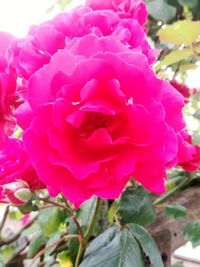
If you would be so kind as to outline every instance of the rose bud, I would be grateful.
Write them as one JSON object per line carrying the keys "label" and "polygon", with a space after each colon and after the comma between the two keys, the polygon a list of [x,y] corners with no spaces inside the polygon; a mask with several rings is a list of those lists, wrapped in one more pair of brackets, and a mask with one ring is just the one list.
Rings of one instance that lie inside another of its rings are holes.
{"label": "rose bud", "polygon": [[27,203],[30,199],[32,196],[32,191],[31,191],[29,186],[25,181],[19,180],[18,181],[2,185],[2,195],[4,196],[4,200],[9,203],[11,204],[18,205],[23,205]]}

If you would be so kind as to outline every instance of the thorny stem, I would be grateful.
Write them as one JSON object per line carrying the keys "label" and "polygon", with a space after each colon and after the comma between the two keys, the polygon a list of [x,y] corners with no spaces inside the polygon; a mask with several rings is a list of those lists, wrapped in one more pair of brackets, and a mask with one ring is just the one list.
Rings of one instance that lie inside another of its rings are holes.
{"label": "thorny stem", "polygon": [[188,177],[179,184],[176,186],[171,190],[159,198],[157,199],[152,203],[155,205],[157,205],[161,203],[167,199],[172,195],[181,189],[186,185],[191,182],[191,181],[193,178],[189,176],[190,177]]}
{"label": "thorny stem", "polygon": [[83,239],[83,235],[81,227],[72,209],[68,206],[64,205],[61,203],[55,202],[48,199],[39,197],[39,201],[40,200],[48,204],[50,204],[57,207],[67,210],[76,224],[78,228],[79,232]]}

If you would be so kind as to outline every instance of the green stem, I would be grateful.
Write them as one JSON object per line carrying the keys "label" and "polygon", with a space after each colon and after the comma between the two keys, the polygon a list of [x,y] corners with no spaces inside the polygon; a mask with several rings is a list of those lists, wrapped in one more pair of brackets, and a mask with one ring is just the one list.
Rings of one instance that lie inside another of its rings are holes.
{"label": "green stem", "polygon": [[78,267],[83,255],[85,251],[85,244],[84,239],[79,240],[80,244],[79,243],[79,248],[78,253],[76,258],[75,267]]}
{"label": "green stem", "polygon": [[85,234],[83,239],[80,242],[79,248],[76,260],[75,267],[78,267],[80,262],[81,261],[85,251],[86,247],[87,244],[92,234],[98,217],[98,213],[100,205],[100,198],[97,198],[96,205],[92,220]]}
{"label": "green stem", "polygon": [[165,194],[153,202],[154,205],[157,205],[161,203],[167,199],[172,195],[181,189],[186,185],[191,182],[192,178],[190,177],[188,177],[184,180],[170,191]]}

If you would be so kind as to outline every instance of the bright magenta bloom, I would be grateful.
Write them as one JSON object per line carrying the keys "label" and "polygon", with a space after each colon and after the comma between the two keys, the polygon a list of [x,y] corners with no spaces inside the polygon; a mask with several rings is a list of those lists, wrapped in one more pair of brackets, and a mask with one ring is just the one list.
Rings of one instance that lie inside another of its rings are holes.
{"label": "bright magenta bloom", "polygon": [[2,147],[5,143],[7,139],[7,136],[12,134],[15,126],[15,121],[12,115],[12,106],[15,104],[16,100],[15,89],[16,91],[16,77],[15,73],[12,69],[8,68],[7,67],[6,51],[10,43],[14,38],[14,37],[9,34],[2,32],[0,32],[0,147]]}
{"label": "bright magenta bloom", "polygon": [[24,188],[28,190],[33,191],[44,188],[44,186],[38,178],[38,176],[31,164],[29,159],[24,149],[22,141],[18,139],[10,138],[4,148],[0,150],[0,201],[9,202],[9,201],[14,204],[23,204],[24,201],[20,200],[17,195],[15,196],[16,191]]}
{"label": "bright magenta bloom", "polygon": [[[141,51],[148,59],[149,63],[153,63],[155,60],[155,52],[149,45],[146,38],[146,33],[144,29],[140,24],[136,17],[132,18],[126,17],[123,18],[117,13],[112,10],[97,10],[95,11],[88,7],[81,7],[74,10],[70,13],[61,13],[53,19],[38,26],[33,26],[30,31],[27,37],[23,39],[14,41],[10,50],[10,65],[15,68],[19,76],[26,80],[39,69],[49,62],[51,58],[59,49],[63,49],[72,39],[81,38],[88,34],[94,34],[99,37],[106,36],[112,36],[114,37],[130,49]],[[26,81],[24,85],[26,88]]]}
{"label": "bright magenta bloom", "polygon": [[131,175],[152,192],[161,193],[165,191],[166,165],[171,166],[176,163],[178,144],[177,134],[185,126],[182,116],[183,98],[177,91],[166,82],[158,79],[150,68],[146,58],[140,51],[136,53],[113,36],[105,37],[98,37],[94,34],[89,34],[68,42],[65,49],[59,51],[52,56],[50,62],[31,76],[28,88],[28,101],[17,109],[16,116],[21,127],[25,129],[23,140],[27,151],[34,166],[40,178],[48,188],[51,195],[55,196],[61,191],[77,207],[84,201],[94,195],[105,198],[115,198],[119,196]]}

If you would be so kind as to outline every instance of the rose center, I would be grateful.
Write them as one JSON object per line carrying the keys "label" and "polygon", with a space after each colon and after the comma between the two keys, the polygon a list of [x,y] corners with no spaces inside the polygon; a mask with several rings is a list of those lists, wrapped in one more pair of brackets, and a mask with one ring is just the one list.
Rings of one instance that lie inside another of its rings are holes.
{"label": "rose center", "polygon": [[106,128],[111,125],[113,116],[103,114],[99,113],[90,113],[88,114],[87,114],[82,123],[79,129],[79,133],[80,137],[84,138],[88,138],[95,130],[102,128]]}

